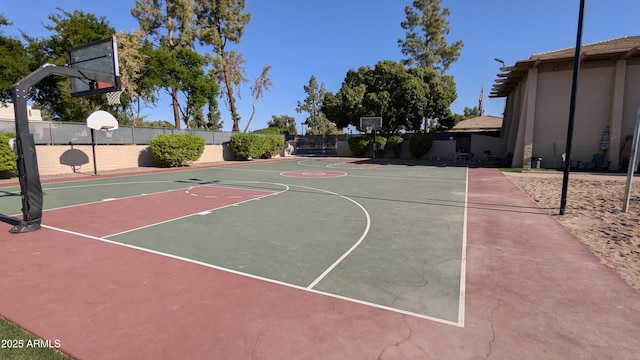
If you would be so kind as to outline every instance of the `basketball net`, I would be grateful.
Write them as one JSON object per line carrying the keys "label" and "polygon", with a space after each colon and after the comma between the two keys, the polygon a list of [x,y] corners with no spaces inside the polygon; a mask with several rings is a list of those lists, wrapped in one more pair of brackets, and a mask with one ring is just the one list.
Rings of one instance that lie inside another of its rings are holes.
{"label": "basketball net", "polygon": [[124,85],[120,91],[108,92],[106,95],[108,105],[117,105],[121,104],[121,95],[124,91]]}
{"label": "basketball net", "polygon": [[374,126],[366,126],[366,133],[369,134],[373,131]]}

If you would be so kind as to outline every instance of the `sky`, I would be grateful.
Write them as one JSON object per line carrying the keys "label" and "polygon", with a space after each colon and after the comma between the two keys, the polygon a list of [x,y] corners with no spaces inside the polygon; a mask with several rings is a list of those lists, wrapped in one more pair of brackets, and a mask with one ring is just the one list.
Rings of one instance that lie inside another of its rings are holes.
{"label": "sky", "polygon": [[[234,45],[233,49],[244,54],[246,61],[246,76],[249,82],[242,89],[238,103],[241,130],[245,127],[252,111],[252,99],[249,87],[265,65],[271,65],[273,87],[256,105],[256,113],[249,130],[264,128],[273,115],[289,115],[296,119],[298,131],[302,131],[301,123],[309,114],[296,112],[296,105],[307,97],[303,88],[313,75],[332,93],[338,92],[348,70],[366,66],[374,67],[381,60],[403,60],[397,41],[405,36],[400,24],[406,17],[403,9],[412,0],[246,0],[246,10],[253,15],[240,44]],[[446,73],[454,77],[458,96],[451,108],[453,113],[462,114],[465,108],[478,106],[481,90],[484,89],[484,115],[502,116],[505,98],[488,98],[492,86],[502,65],[494,59],[499,59],[509,66],[534,54],[575,47],[580,0],[548,0],[526,1],[502,0],[442,0],[441,5],[450,9],[448,43],[460,40],[464,42],[461,56]],[[106,19],[117,30],[132,31],[139,26],[129,11],[135,6],[135,0],[56,0],[31,0],[25,3],[0,0],[0,11],[13,25],[1,28],[5,36],[20,37],[20,31],[36,37],[52,35],[43,27],[50,22],[47,17],[61,8],[70,12],[77,9]],[[639,35],[640,0],[587,0],[585,8],[582,45],[627,36]],[[147,121],[162,120],[174,121],[168,96],[164,96],[154,108],[143,109]],[[224,124],[223,130],[230,131],[232,125],[229,110],[221,98],[219,106]]]}

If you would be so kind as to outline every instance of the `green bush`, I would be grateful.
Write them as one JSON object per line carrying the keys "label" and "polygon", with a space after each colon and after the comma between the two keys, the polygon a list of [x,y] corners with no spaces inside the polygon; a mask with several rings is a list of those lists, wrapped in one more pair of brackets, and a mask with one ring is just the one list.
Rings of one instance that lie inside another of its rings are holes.
{"label": "green bush", "polygon": [[385,137],[381,136],[377,136],[375,141],[377,150],[376,154],[378,159],[379,158],[383,158],[384,156],[385,151],[385,147],[387,143],[387,139]]}
{"label": "green bush", "polygon": [[401,136],[395,135],[393,136],[392,136],[388,139],[387,144],[393,151],[394,157],[396,158],[400,158],[401,154],[401,152],[402,144],[404,140]]}
{"label": "green bush", "polygon": [[176,167],[185,166],[192,162],[197,161],[201,156],[204,151],[205,143],[204,139],[194,135],[188,134],[163,134],[152,139],[150,143],[150,150],[155,161],[162,167]]}
{"label": "green bush", "polygon": [[284,134],[282,133],[286,130],[275,127],[266,127],[268,128],[259,129],[252,132],[255,134],[257,133],[262,134],[274,134],[278,135],[279,134]]}
{"label": "green bush", "polygon": [[252,134],[233,134],[229,142],[232,151],[239,160],[246,160],[259,158],[266,159],[272,158],[274,156],[281,153],[284,148],[284,138],[281,136],[268,134],[270,135],[260,136]]}
{"label": "green bush", "polygon": [[9,139],[14,137],[13,134],[0,133],[0,178],[9,178],[14,176],[17,169],[16,158],[14,153],[9,145]]}
{"label": "green bush", "polygon": [[423,155],[427,153],[431,148],[433,143],[433,139],[429,136],[420,133],[416,133],[411,136],[409,140],[409,144],[411,156],[415,158],[419,158]]}
{"label": "green bush", "polygon": [[284,148],[284,139],[282,136],[274,135],[267,135],[262,137],[264,144],[263,143],[264,148],[264,152],[260,157],[264,159],[269,159],[276,155],[280,154]]}
{"label": "green bush", "polygon": [[353,154],[357,157],[362,157],[365,153],[367,151],[368,147],[371,142],[371,138],[368,136],[357,136],[348,138],[348,143],[349,147]]}
{"label": "green bush", "polygon": [[248,134],[235,134],[231,136],[229,143],[232,151],[239,160],[248,160],[254,158],[258,158],[262,155],[263,151],[262,138],[256,135]]}

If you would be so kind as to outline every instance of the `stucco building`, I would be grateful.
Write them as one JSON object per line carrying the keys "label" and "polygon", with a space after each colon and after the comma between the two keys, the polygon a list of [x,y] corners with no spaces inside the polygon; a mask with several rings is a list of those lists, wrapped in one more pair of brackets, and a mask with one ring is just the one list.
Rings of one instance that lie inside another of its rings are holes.
{"label": "stucco building", "polygon": [[[602,154],[610,170],[626,169],[628,162],[637,111],[640,101],[640,36],[629,36],[582,46],[576,103],[575,121],[572,145],[572,160],[584,168],[590,168],[594,154]],[[530,167],[532,158],[542,157],[542,168],[560,168],[562,161],[562,155],[565,151],[569,116],[575,48],[571,48],[533,55],[529,59],[517,61],[515,65],[501,68],[489,97],[506,97],[504,117],[501,135],[503,153],[512,155],[512,167]],[[605,150],[601,149],[603,134],[608,131],[609,143]]]}

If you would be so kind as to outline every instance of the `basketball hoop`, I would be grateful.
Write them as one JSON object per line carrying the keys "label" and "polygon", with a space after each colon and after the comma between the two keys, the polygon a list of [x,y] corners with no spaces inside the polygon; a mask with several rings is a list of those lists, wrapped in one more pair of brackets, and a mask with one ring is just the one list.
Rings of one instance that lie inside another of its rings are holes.
{"label": "basketball hoop", "polygon": [[125,86],[123,84],[121,90],[112,92],[107,92],[106,95],[108,105],[117,105],[121,104],[121,95],[124,91],[125,90]]}
{"label": "basketball hoop", "polygon": [[374,126],[366,126],[366,132],[367,134],[371,134],[374,128]]}

